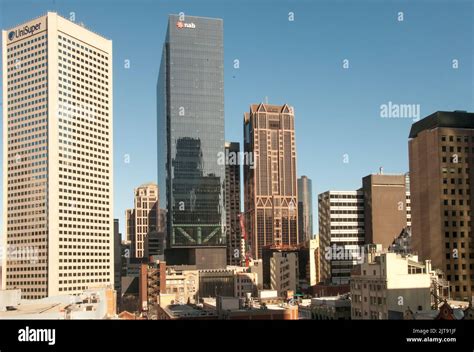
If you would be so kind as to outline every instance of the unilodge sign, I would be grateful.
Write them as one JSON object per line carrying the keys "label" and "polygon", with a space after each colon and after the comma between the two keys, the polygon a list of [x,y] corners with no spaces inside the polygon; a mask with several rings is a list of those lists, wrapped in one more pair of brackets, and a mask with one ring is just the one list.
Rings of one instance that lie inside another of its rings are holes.
{"label": "unilodge sign", "polygon": [[25,25],[24,27],[14,30],[10,31],[8,35],[8,39],[11,41],[15,39],[19,39],[25,36],[30,36],[41,29],[41,23],[36,23],[38,24],[32,25],[31,26]]}

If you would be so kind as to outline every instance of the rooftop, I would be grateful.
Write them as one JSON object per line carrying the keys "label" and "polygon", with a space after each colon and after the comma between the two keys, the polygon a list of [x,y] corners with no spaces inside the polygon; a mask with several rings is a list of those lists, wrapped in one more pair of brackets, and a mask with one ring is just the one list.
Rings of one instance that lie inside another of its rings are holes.
{"label": "rooftop", "polygon": [[289,105],[288,104],[280,105],[276,105],[264,103],[259,103],[261,104],[252,104],[250,108],[251,113],[259,112],[280,113],[291,113],[291,109]]}
{"label": "rooftop", "polygon": [[48,11],[48,12],[44,14],[28,20],[14,26],[9,29],[10,30],[17,27],[21,26],[33,21],[41,19],[49,15],[56,15],[61,18],[75,25],[83,28],[89,31],[89,32],[93,33],[102,38],[106,40],[107,40],[111,41],[103,35],[89,28],[82,22],[76,22],[72,21],[66,17],[61,15],[56,12],[52,11]]}
{"label": "rooftop", "polygon": [[455,111],[451,112],[443,111],[438,111],[432,114],[413,124],[410,131],[409,138],[415,138],[419,133],[423,131],[441,127],[458,128],[465,128],[474,129],[474,113],[469,113],[465,111]]}
{"label": "rooftop", "polygon": [[216,310],[205,309],[199,306],[194,305],[182,304],[167,305],[164,309],[170,317],[176,318],[183,317],[192,317],[213,316],[217,316]]}
{"label": "rooftop", "polygon": [[36,303],[32,304],[20,304],[14,307],[16,309],[10,310],[4,312],[0,311],[0,319],[14,319],[21,316],[28,315],[38,315],[64,312],[65,304],[59,303]]}

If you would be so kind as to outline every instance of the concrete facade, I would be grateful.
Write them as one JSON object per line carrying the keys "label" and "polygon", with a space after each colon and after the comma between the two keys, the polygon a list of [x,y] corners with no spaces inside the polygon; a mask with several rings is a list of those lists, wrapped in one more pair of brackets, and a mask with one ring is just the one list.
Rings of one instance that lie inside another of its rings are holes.
{"label": "concrete facade", "polygon": [[395,253],[377,253],[374,258],[356,268],[351,277],[352,319],[373,320],[383,320],[403,317],[404,310],[409,309],[423,311],[431,308],[431,298],[430,294],[431,280],[430,272],[432,267],[430,263],[419,263],[417,255],[404,257]]}
{"label": "concrete facade", "polygon": [[79,293],[95,285],[114,285],[113,223],[113,121],[112,42],[97,34],[52,12],[6,31],[2,31],[3,90],[3,210],[3,248],[14,248],[18,252],[28,251],[28,255],[21,260],[4,256],[2,285],[4,289],[21,288],[23,298],[33,299],[59,295]]}
{"label": "concrete facade", "polygon": [[413,224],[412,229],[412,246],[422,259],[431,259],[434,267],[444,270],[451,287],[451,296],[456,299],[471,300],[474,293],[474,247],[472,243],[471,221],[474,174],[471,163],[474,152],[474,114],[463,112],[443,112],[439,111],[413,124],[410,132],[409,151]]}

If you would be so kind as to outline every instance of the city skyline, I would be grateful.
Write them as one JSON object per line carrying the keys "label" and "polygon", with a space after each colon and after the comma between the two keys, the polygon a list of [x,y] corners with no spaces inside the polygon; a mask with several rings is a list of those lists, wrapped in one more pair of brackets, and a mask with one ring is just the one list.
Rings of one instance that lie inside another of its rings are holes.
{"label": "city skyline", "polygon": [[[474,321],[474,233],[472,227],[474,140],[474,0],[267,0],[226,3],[216,0],[139,0],[133,4],[128,0],[43,0],[39,2],[0,0],[2,107],[0,255],[0,320],[12,320],[1,336],[12,333],[13,342],[47,342],[56,345],[56,327],[18,329],[12,321],[47,320],[371,320],[417,320],[438,327],[440,320]],[[408,325],[397,330],[406,346],[411,342],[474,343],[466,328],[413,329]],[[71,343],[60,332],[58,342]],[[10,341],[0,338],[0,351]],[[101,329],[92,329],[108,341]]]}
{"label": "city skyline", "polygon": [[[155,158],[140,152],[156,145],[152,127],[141,138],[135,125],[156,123],[154,90],[168,14],[183,12],[190,15],[224,18],[224,65],[226,140],[242,141],[240,116],[254,101],[264,101],[266,95],[272,104],[290,103],[295,107],[298,159],[297,176],[308,175],[313,181],[313,199],[320,193],[330,189],[353,189],[362,175],[372,173],[381,165],[389,172],[402,173],[408,171],[408,154],[406,141],[413,118],[382,118],[381,105],[420,104],[420,118],[438,110],[472,110],[472,90],[471,81],[472,59],[468,44],[472,41],[470,4],[460,1],[449,4],[439,3],[435,4],[392,2],[378,5],[362,1],[362,6],[330,4],[326,1],[294,4],[284,1],[277,2],[271,10],[259,3],[251,14],[232,7],[228,9],[214,1],[204,1],[197,5],[184,2],[173,4],[166,2],[159,6],[146,2],[139,3],[151,10],[137,23],[133,23],[124,29],[121,20],[132,11],[142,11],[143,7],[134,9],[121,2],[112,8],[108,2],[96,3],[73,4],[67,3],[36,4],[25,10],[12,3],[2,2],[2,28],[8,28],[40,15],[48,9],[55,10],[67,18],[74,11],[76,23],[82,22],[114,41],[114,70],[115,94],[116,125],[115,161],[116,189],[132,190],[136,185],[155,180]],[[242,42],[247,41],[269,49],[279,42],[288,43],[288,51],[271,58],[272,65],[268,68],[263,56],[248,55]],[[124,234],[124,210],[131,204],[130,192],[120,192],[117,197],[113,216],[120,219],[120,232]],[[444,23],[426,32],[429,24],[444,16],[443,7],[449,5],[452,16]],[[151,32],[154,43],[145,50],[136,48],[144,43],[140,33]],[[265,80],[250,89],[247,84],[256,73]],[[372,14],[368,22],[364,15],[364,9],[370,6]],[[244,16],[250,17],[243,27],[237,19]],[[343,23],[354,31],[349,32],[337,27]],[[364,150],[374,145],[378,146],[367,155]],[[452,67],[454,58],[460,62],[457,70]],[[330,151],[323,146],[338,141]],[[405,20],[399,21],[398,12],[403,11]],[[114,14],[103,21],[105,11]],[[258,10],[267,11],[263,17],[258,15]],[[369,32],[377,24],[378,33]],[[313,217],[318,215],[313,201]],[[274,75],[275,70],[289,74]],[[353,134],[369,140],[362,142]],[[342,121],[345,125],[344,130],[338,129]],[[325,165],[325,170],[318,169],[318,164]],[[163,22],[149,21],[160,17]],[[336,104],[347,100],[350,104]],[[338,13],[337,18],[327,16]]]}

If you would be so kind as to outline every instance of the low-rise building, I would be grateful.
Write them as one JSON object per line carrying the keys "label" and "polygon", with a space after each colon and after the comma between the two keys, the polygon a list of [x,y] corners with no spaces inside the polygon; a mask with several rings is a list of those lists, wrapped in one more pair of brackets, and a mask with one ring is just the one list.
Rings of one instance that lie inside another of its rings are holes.
{"label": "low-rise building", "polygon": [[346,295],[323,297],[311,298],[311,307],[312,319],[319,320],[351,320],[351,300],[349,294],[344,294]]}
{"label": "low-rise building", "polygon": [[234,281],[236,270],[235,272],[234,267],[223,269],[209,269],[199,270],[199,293],[200,297],[207,297],[228,296],[235,297],[235,290],[234,292],[235,285],[235,279]]}
{"label": "low-rise building", "polygon": [[198,303],[198,294],[200,282],[200,278],[199,271],[194,269],[194,267],[184,266],[171,266],[166,268],[166,288],[163,293],[172,294],[175,298],[173,304],[177,304]]}
{"label": "low-rise building", "polygon": [[298,254],[301,248],[294,246],[271,245],[262,248],[263,263],[263,288],[268,289],[277,290],[280,296],[284,296],[289,291],[296,292],[299,287],[299,259]]}
{"label": "low-rise building", "polygon": [[257,276],[257,289],[262,291],[263,287],[263,263],[262,259],[258,259],[260,260],[255,260],[249,261],[249,266],[248,268],[249,272],[255,273]]}
{"label": "low-rise building", "polygon": [[312,299],[302,299],[300,303],[298,305],[298,316],[299,320],[309,320],[313,319],[313,316],[311,306]]}
{"label": "low-rise building", "polygon": [[308,267],[306,271],[306,276],[307,282],[309,286],[313,286],[317,284],[321,281],[320,268],[320,255],[319,240],[319,236],[318,236],[308,241],[307,246],[309,253]]}
{"label": "low-rise building", "polygon": [[252,296],[256,296],[257,292],[257,288],[258,278],[256,273],[248,272],[236,272],[235,277],[235,287],[234,292],[236,297],[245,298],[249,292]]}
{"label": "low-rise building", "polygon": [[252,302],[245,302],[245,300],[233,297],[222,297],[220,296],[216,298],[209,298],[203,299],[203,307],[210,310],[215,309],[219,319],[224,320],[298,320],[298,306],[289,304],[280,298],[276,298],[260,300],[252,300]]}
{"label": "low-rise building", "polygon": [[310,293],[313,297],[317,297],[338,296],[350,292],[350,285],[348,284],[328,284],[320,283],[310,288]]}
{"label": "low-rise building", "polygon": [[96,319],[110,319],[116,317],[116,292],[111,288],[102,287],[89,289],[84,291],[78,295],[70,295],[66,294],[30,300],[21,299],[21,290],[4,290],[0,291],[0,320],[5,319],[27,320],[46,319],[57,320]]}
{"label": "low-rise building", "polygon": [[150,305],[156,305],[158,302],[158,295],[162,292],[166,292],[166,262],[157,260],[159,261],[148,263],[143,263],[141,266],[139,282],[139,289],[140,311],[147,311]]}
{"label": "low-rise building", "polygon": [[159,304],[157,311],[157,319],[160,320],[217,320],[218,316],[215,309],[210,309],[204,308],[200,305],[182,304],[175,304],[167,305]]}
{"label": "low-rise building", "polygon": [[407,308],[416,311],[430,310],[431,306],[430,290],[431,286],[431,264],[428,260],[424,263],[418,262],[418,257],[412,255],[404,256],[394,253],[379,253],[368,257],[368,262],[357,266],[353,271],[351,277],[352,319],[371,319],[375,320],[386,319],[403,319],[403,314]]}

